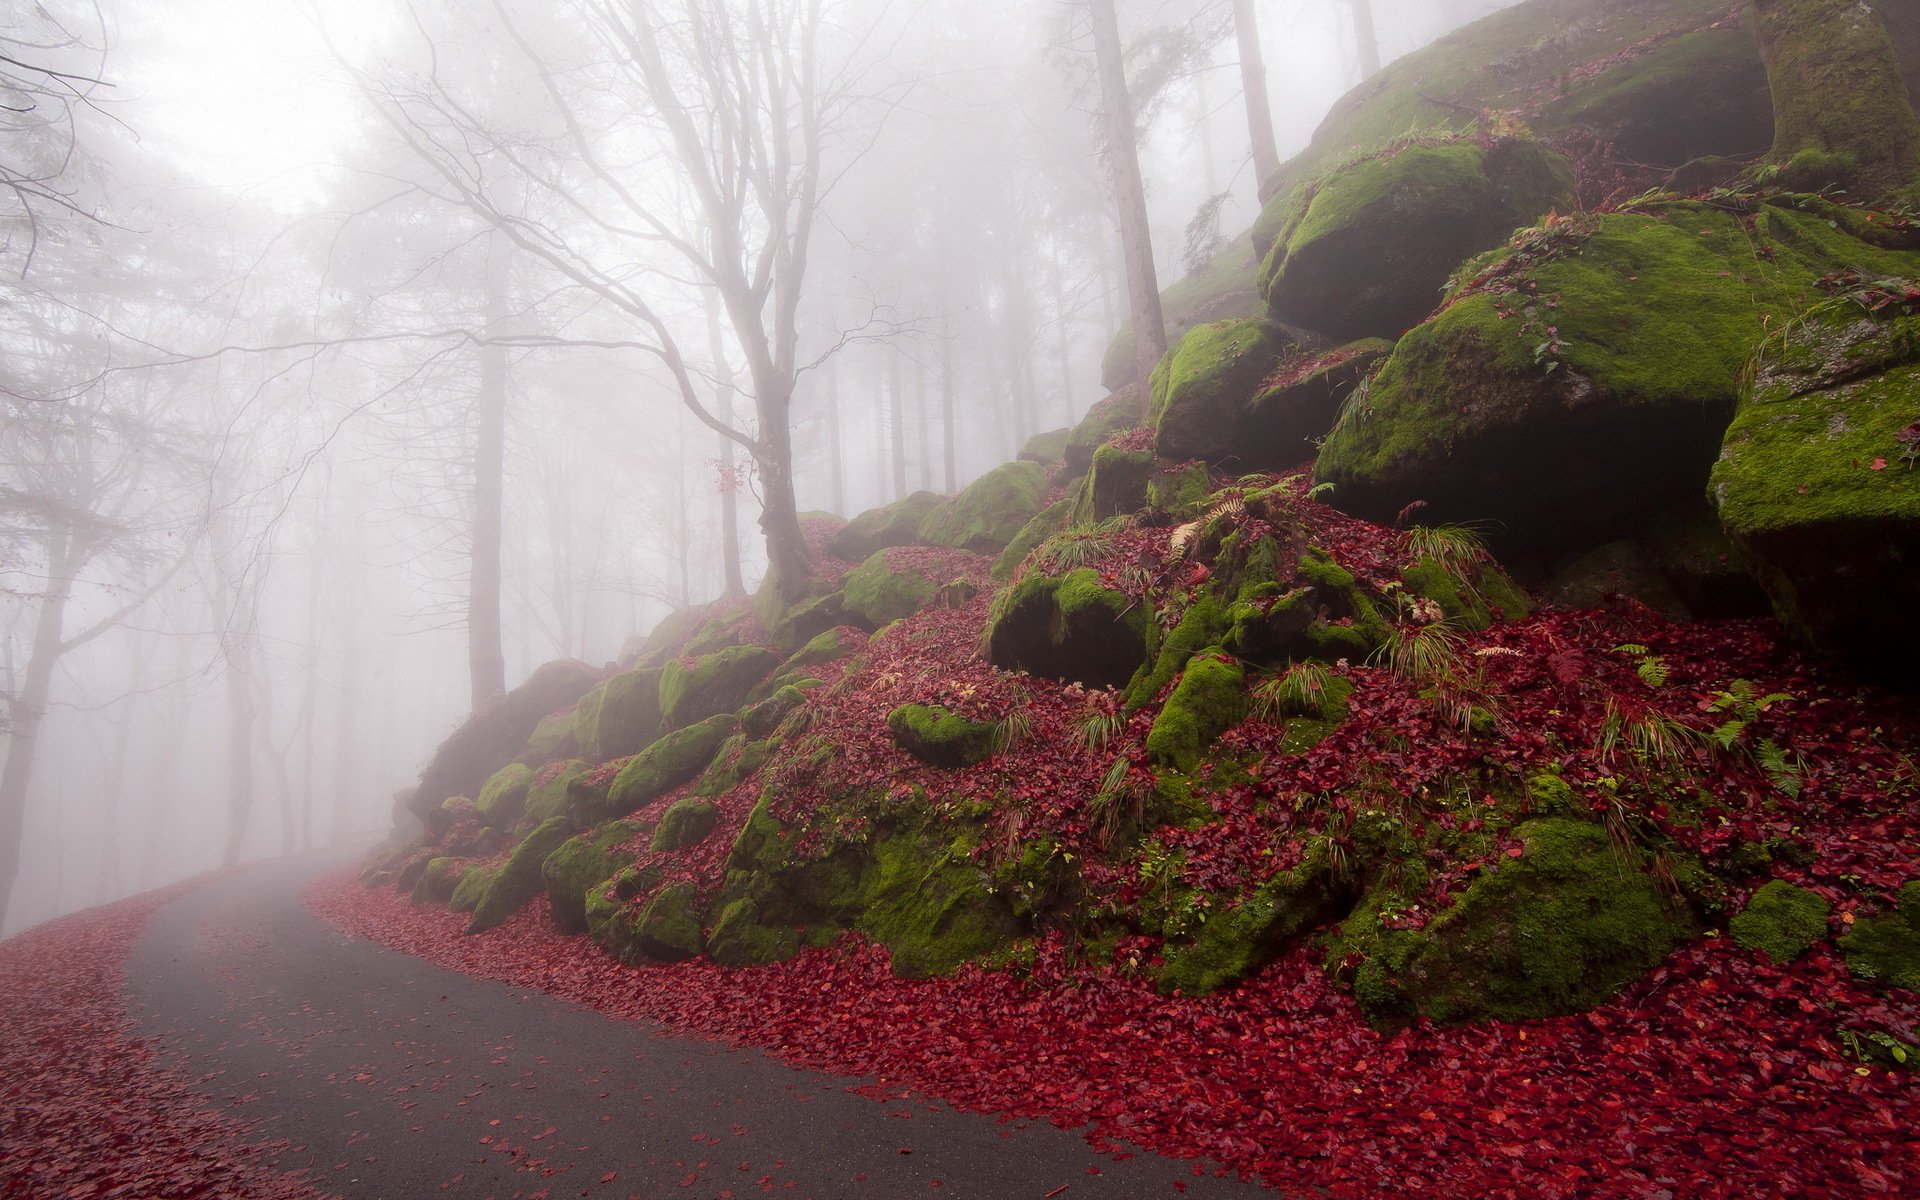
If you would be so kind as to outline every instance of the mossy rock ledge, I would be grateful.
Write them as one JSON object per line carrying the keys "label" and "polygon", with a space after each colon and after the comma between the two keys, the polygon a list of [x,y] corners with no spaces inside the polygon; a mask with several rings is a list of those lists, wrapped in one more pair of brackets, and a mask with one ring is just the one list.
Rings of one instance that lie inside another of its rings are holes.
{"label": "mossy rock ledge", "polygon": [[1384,524],[1416,502],[1424,523],[1489,522],[1495,547],[1514,562],[1543,564],[1637,532],[1656,516],[1701,495],[1734,411],[1742,369],[1762,338],[1817,299],[1816,281],[1842,267],[1880,274],[1912,274],[1917,258],[1877,239],[1853,214],[1809,197],[1782,197],[1734,214],[1703,203],[1672,201],[1642,211],[1572,218],[1550,229],[1523,232],[1512,245],[1463,267],[1456,302],[1400,339],[1363,401],[1354,403],[1325,441],[1317,462],[1317,478],[1334,484],[1333,504]]}
{"label": "mossy rock ledge", "polygon": [[894,548],[879,550],[848,575],[843,584],[841,606],[846,618],[870,631],[911,615],[930,603],[946,580],[929,576],[920,562]]}
{"label": "mossy rock ledge", "polygon": [[1280,464],[1251,462],[1246,457],[1250,444],[1245,428],[1249,402],[1264,390],[1262,385],[1293,345],[1291,339],[1274,324],[1255,318],[1212,323],[1191,329],[1164,357],[1153,373],[1149,387],[1149,419],[1155,431],[1154,452],[1173,461],[1196,458],[1216,463],[1232,462],[1247,470]]}
{"label": "mossy rock ledge", "polygon": [[582,755],[596,763],[631,755],[657,739],[663,729],[660,695],[661,668],[638,668],[618,674],[582,698],[573,715],[572,732]]}
{"label": "mossy rock ledge", "polygon": [[930,491],[918,491],[890,504],[871,509],[856,516],[828,540],[827,548],[835,557],[861,563],[883,548],[914,544],[921,524],[942,502],[941,497]]}
{"label": "mossy rock ledge", "polygon": [[1316,330],[1343,342],[1368,337],[1395,338],[1428,315],[1449,275],[1470,257],[1505,243],[1516,228],[1531,225],[1548,212],[1576,208],[1573,173],[1564,156],[1530,139],[1504,138],[1486,146],[1466,140],[1434,145],[1416,143],[1389,155],[1363,159],[1272,202],[1286,210],[1277,220],[1278,237],[1262,268],[1262,288],[1273,318]]}
{"label": "mossy rock ledge", "polygon": [[1122,593],[1105,586],[1094,569],[1081,568],[1056,577],[1029,571],[998,604],[988,630],[988,657],[996,666],[1099,687],[1120,686],[1146,661],[1148,632],[1146,612]]}
{"label": "mossy rock ledge", "polygon": [[746,645],[733,647],[693,659],[674,660],[663,669],[659,682],[660,707],[667,728],[681,728],[740,708],[756,684],[767,678],[783,661],[778,653],[759,646]]}
{"label": "mossy rock ledge", "polygon": [[592,825],[622,817],[698,776],[713,760],[723,744],[739,731],[739,722],[733,715],[719,715],[667,735],[634,757],[619,771],[604,797],[576,788],[570,801],[581,824]]}
{"label": "mossy rock ledge", "polygon": [[1035,462],[1015,461],[985,473],[948,502],[933,510],[920,525],[918,540],[929,545],[953,547],[984,554],[998,554],[1045,505],[1048,488],[1045,468]]}
{"label": "mossy rock ledge", "polygon": [[1783,623],[1804,642],[1869,674],[1911,688],[1920,677],[1920,525],[1920,325],[1920,315],[1876,319],[1844,299],[1822,305],[1766,343],[1757,358],[1711,477],[1711,493],[1723,525],[1743,554]]}
{"label": "mossy rock ledge", "polygon": [[1774,880],[1755,891],[1743,910],[1729,922],[1729,933],[1737,946],[1762,952],[1775,964],[1786,964],[1796,959],[1827,933],[1827,920],[1831,905],[1815,893],[1782,880]]}
{"label": "mossy rock ledge", "polygon": [[993,753],[994,723],[973,721],[939,707],[920,704],[908,704],[894,708],[887,717],[887,726],[896,743],[909,754],[932,765],[953,768],[970,766],[983,761]]}

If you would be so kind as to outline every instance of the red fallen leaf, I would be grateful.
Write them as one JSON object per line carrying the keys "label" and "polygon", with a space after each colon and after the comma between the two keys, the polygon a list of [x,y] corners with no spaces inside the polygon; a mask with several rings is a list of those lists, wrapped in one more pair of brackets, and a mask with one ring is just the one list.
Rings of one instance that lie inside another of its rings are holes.
{"label": "red fallen leaf", "polygon": [[617,1177],[617,1171],[609,1171],[602,1176],[600,1180],[601,1183],[612,1183]]}
{"label": "red fallen leaf", "polygon": [[1887,462],[1885,458],[1881,457],[1876,457],[1871,464],[1871,469],[1875,471],[1882,471],[1887,469]]}
{"label": "red fallen leaf", "polygon": [[1524,856],[1524,845],[1517,844],[1507,848],[1505,852],[1506,856],[1510,858],[1518,858]]}

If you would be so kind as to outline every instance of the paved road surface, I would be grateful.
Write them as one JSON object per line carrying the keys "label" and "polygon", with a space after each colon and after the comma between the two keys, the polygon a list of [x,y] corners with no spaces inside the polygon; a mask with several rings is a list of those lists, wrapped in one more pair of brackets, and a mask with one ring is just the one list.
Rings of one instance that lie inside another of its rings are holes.
{"label": "paved road surface", "polygon": [[131,1010],[172,1049],[186,1053],[213,1101],[298,1146],[279,1165],[309,1168],[320,1187],[352,1199],[423,1200],[433,1197],[687,1197],[941,1198],[983,1200],[1276,1196],[1274,1191],[1193,1173],[1190,1165],[1140,1153],[1124,1161],[1092,1151],[1078,1133],[945,1109],[922,1101],[878,1101],[848,1090],[863,1081],[795,1069],[757,1051],[732,1050],[489,981],[475,980],[337,932],[307,912],[297,897],[305,880],[341,862],[319,859],[265,864],[215,881],[158,910],[127,963]]}

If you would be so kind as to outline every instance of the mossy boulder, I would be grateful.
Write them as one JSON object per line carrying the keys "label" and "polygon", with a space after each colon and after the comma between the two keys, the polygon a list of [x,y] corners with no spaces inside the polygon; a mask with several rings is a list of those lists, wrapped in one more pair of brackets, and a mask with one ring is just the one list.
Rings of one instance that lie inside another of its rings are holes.
{"label": "mossy boulder", "polygon": [[430,859],[411,890],[411,901],[417,904],[445,905],[450,901],[468,864],[464,859],[448,856],[438,856]]}
{"label": "mossy boulder", "polygon": [[679,729],[740,708],[755,685],[769,676],[782,661],[780,654],[760,646],[741,645],[693,659],[681,659],[668,663],[661,673],[659,684],[660,709],[667,729]]}
{"label": "mossy boulder", "polygon": [[901,978],[921,978],[949,974],[966,962],[1009,946],[1023,931],[1006,900],[994,893],[988,875],[972,862],[965,849],[923,832],[899,831],[874,843],[853,900],[858,929],[890,947],[892,973]]}
{"label": "mossy boulder", "polygon": [[1565,157],[1538,142],[1507,137],[1485,146],[1473,140],[1409,145],[1393,153],[1362,159],[1273,202],[1288,209],[1277,221],[1277,238],[1262,268],[1261,284],[1274,319],[1320,331],[1340,341],[1373,337],[1394,338],[1429,315],[1450,275],[1469,258],[1505,243],[1517,227],[1530,226],[1550,211],[1576,209],[1573,173]]}
{"label": "mossy boulder", "polygon": [[1520,857],[1499,856],[1494,868],[1480,874],[1451,907],[1432,917],[1422,929],[1380,929],[1378,915],[1363,904],[1342,930],[1350,938],[1357,923],[1369,929],[1360,943],[1369,948],[1354,978],[1355,996],[1370,1019],[1388,1024],[1421,1015],[1445,1022],[1530,1019],[1584,1010],[1607,999],[1695,935],[1693,916],[1664,897],[1637,854],[1623,858],[1600,825],[1574,820],[1544,817],[1517,827]]}
{"label": "mossy boulder", "polygon": [[604,799],[577,791],[572,799],[581,824],[594,825],[624,816],[699,775],[709,765],[724,742],[738,732],[739,724],[734,716],[725,713],[668,734],[631,759],[615,777]]}
{"label": "mossy boulder", "polygon": [[663,668],[636,668],[616,675],[583,697],[573,713],[572,733],[583,757],[597,763],[631,755],[658,738],[663,726],[660,702],[660,684]]}
{"label": "mossy boulder", "polygon": [[449,911],[470,914],[479,906],[491,887],[499,869],[470,864],[459,873],[448,902]]}
{"label": "mossy boulder", "polygon": [[1020,460],[1037,463],[1044,466],[1060,461],[1073,432],[1071,426],[1036,434],[1023,443],[1016,457]]}
{"label": "mossy boulder", "polygon": [[593,771],[595,765],[583,759],[576,759],[557,766],[550,764],[538,774],[528,792],[525,810],[520,822],[525,830],[553,817],[563,815],[568,811],[569,788],[582,781]]}
{"label": "mossy boulder", "polygon": [[1735,944],[1745,949],[1758,950],[1774,963],[1783,965],[1796,959],[1827,933],[1827,919],[1832,906],[1816,893],[1776,879],[1755,891],[1742,911],[1729,921],[1729,932]]}
{"label": "mossy boulder", "polygon": [[841,659],[859,649],[866,643],[868,636],[866,631],[843,625],[825,631],[815,636],[783,662],[772,677],[772,683],[778,687],[807,676],[813,669]]}
{"label": "mossy boulder", "polygon": [[752,897],[742,897],[731,902],[723,908],[709,936],[707,950],[709,957],[724,966],[735,967],[762,965],[791,958],[803,947],[800,932],[795,927],[767,922],[762,919],[757,902]]}
{"label": "mossy boulder", "polygon": [[1878,676],[1910,685],[1920,671],[1920,570],[1920,469],[1920,314],[1876,319],[1845,299],[1824,304],[1767,341],[1756,360],[1711,478],[1712,494],[1723,526],[1746,559],[1782,621],[1804,641]]}
{"label": "mossy boulder", "polygon": [[995,583],[1003,583],[1014,578],[1031,553],[1050,537],[1066,528],[1073,519],[1078,495],[1069,494],[1045,508],[1027,523],[1020,532],[996,558],[989,576]]}
{"label": "mossy boulder", "polygon": [[1324,838],[1310,842],[1301,863],[1266,880],[1234,906],[1211,916],[1189,940],[1172,942],[1163,949],[1163,964],[1157,980],[1160,991],[1192,997],[1203,995],[1238,982],[1274,960],[1315,927],[1345,915],[1354,901],[1353,889],[1333,867]]}
{"label": "mossy boulder", "polygon": [[1804,309],[1818,279],[1844,265],[1885,273],[1914,257],[1853,235],[1870,232],[1850,214],[1811,198],[1783,198],[1737,214],[1704,203],[1673,201],[1646,211],[1577,218],[1523,234],[1511,245],[1468,266],[1453,304],[1403,337],[1368,391],[1327,437],[1317,462],[1317,476],[1334,484],[1333,504],[1384,524],[1416,502],[1429,523],[1489,522],[1504,557],[1540,562],[1633,534],[1659,513],[1700,495],[1734,409],[1742,367],[1765,333]]}
{"label": "mossy boulder", "polygon": [[1148,485],[1156,469],[1154,455],[1145,452],[1125,450],[1115,446],[1101,446],[1094,455],[1090,471],[1081,483],[1072,512],[1072,525],[1091,527],[1112,517],[1136,512],[1146,505]]}
{"label": "mossy boulder", "polygon": [[1557,572],[1543,593],[1547,601],[1568,608],[1602,610],[1616,607],[1624,600],[1630,605],[1642,605],[1671,618],[1684,620],[1692,616],[1686,605],[1649,555],[1634,540],[1620,539],[1591,550]]}
{"label": "mossy boulder", "polygon": [[1149,419],[1155,430],[1155,453],[1173,460],[1198,458],[1217,463],[1242,460],[1246,447],[1241,435],[1251,401],[1263,391],[1263,383],[1279,364],[1293,343],[1278,327],[1256,317],[1197,326],[1179,340],[1157,367],[1150,382]]}
{"label": "mossy boulder", "polygon": [[1147,658],[1147,618],[1140,606],[1102,583],[1097,570],[1082,568],[1055,577],[1031,571],[997,604],[988,629],[988,657],[996,666],[1099,687],[1118,686],[1131,677]]}
{"label": "mossy boulder", "polygon": [[1853,0],[1753,0],[1754,30],[1771,86],[1776,133],[1769,157],[1786,185],[1811,191],[1832,187],[1848,188],[1865,201],[1882,201],[1900,194],[1920,198],[1915,176],[1920,172],[1920,122],[1901,73],[1898,53],[1876,6]]}
{"label": "mossy boulder", "polygon": [[1859,978],[1920,993],[1920,880],[1905,883],[1896,893],[1896,909],[1873,919],[1857,921],[1839,942],[1851,973]]}
{"label": "mossy boulder", "polygon": [[703,922],[704,912],[693,883],[681,882],[668,885],[643,906],[632,926],[632,947],[639,959],[661,962],[679,962],[698,956],[704,948]]}
{"label": "mossy boulder", "polygon": [[673,852],[695,845],[706,838],[717,824],[719,813],[717,808],[711,801],[698,798],[687,798],[675,803],[662,816],[655,830],[650,849],[656,852]]}
{"label": "mossy boulder", "polygon": [[519,687],[479,708],[439,746],[406,802],[408,810],[425,821],[449,797],[476,795],[492,775],[517,757],[543,719],[552,713],[572,706],[601,680],[598,672],[582,662],[567,660],[547,663],[534,671]]}
{"label": "mossy boulder", "polygon": [[534,770],[523,763],[513,762],[504,767],[488,779],[476,801],[476,808],[481,820],[494,828],[509,828],[520,819],[525,809],[529,791],[536,778]]}
{"label": "mossy boulder", "polygon": [[548,856],[571,836],[571,826],[565,817],[556,817],[540,824],[511,851],[506,861],[493,873],[483,895],[474,909],[466,932],[470,934],[483,932],[501,925],[529,900],[543,890],[542,866]]}
{"label": "mossy boulder", "polygon": [[920,704],[907,704],[895,708],[887,716],[887,726],[897,745],[913,756],[932,765],[954,768],[971,766],[992,756],[995,724],[970,720],[940,707]]}
{"label": "mossy boulder", "polygon": [[632,963],[638,958],[633,942],[634,917],[639,914],[630,911],[633,904],[652,893],[660,886],[663,877],[656,867],[620,866],[608,878],[590,888],[586,894],[584,908],[588,936],[609,955],[623,962]]}
{"label": "mossy boulder", "polygon": [[[1258,262],[1248,235],[1233,238],[1204,267],[1181,278],[1161,292],[1163,323],[1170,343],[1175,342],[1196,326],[1219,321],[1262,315],[1264,304],[1258,290]],[[1101,383],[1110,390],[1118,390],[1130,384],[1136,371],[1133,331],[1130,323],[1113,337],[1102,359]]]}
{"label": "mossy boulder", "polygon": [[929,604],[947,579],[923,557],[927,552],[909,549],[891,548],[878,551],[847,576],[842,591],[843,608],[849,621],[871,631],[915,613]]}
{"label": "mossy boulder", "polygon": [[1706,495],[1656,516],[1636,540],[1695,617],[1702,619],[1735,619],[1762,616],[1769,612],[1769,600],[1746,567],[1746,560],[1723,527]]}
{"label": "mossy boulder", "polygon": [[581,834],[562,842],[543,861],[540,868],[541,878],[550,900],[550,915],[556,927],[567,934],[588,932],[586,905],[588,893],[611,878],[628,859],[618,853],[620,847],[640,834],[645,827],[636,821],[615,821],[597,830]]}
{"label": "mossy boulder", "polygon": [[1422,558],[1402,569],[1401,578],[1407,592],[1433,601],[1440,606],[1443,617],[1470,631],[1483,631],[1499,620],[1521,620],[1532,612],[1532,603],[1499,565],[1491,561],[1445,564],[1431,558]]}
{"label": "mossy boulder", "polygon": [[806,701],[806,693],[800,688],[789,683],[777,690],[773,695],[745,710],[741,717],[741,729],[750,738],[759,739],[768,737],[794,712],[803,707]]}
{"label": "mossy boulder", "polygon": [[1282,470],[1314,458],[1318,444],[1333,427],[1344,404],[1392,351],[1392,342],[1370,337],[1319,353],[1300,351],[1283,360],[1263,382],[1261,390],[1247,401],[1237,429],[1243,447],[1242,460]]}
{"label": "mossy boulder", "polygon": [[860,563],[886,547],[912,545],[917,539],[919,529],[929,515],[942,505],[941,497],[930,491],[918,491],[890,504],[871,509],[856,516],[827,542],[827,548],[836,558]]}
{"label": "mossy boulder", "polygon": [[919,540],[929,545],[954,547],[982,554],[997,554],[1017,536],[1024,525],[1045,506],[1048,489],[1045,469],[1036,463],[1018,461],[1000,466],[980,477],[949,501],[929,513],[919,528]]}
{"label": "mossy boulder", "polygon": [[572,731],[574,711],[567,710],[550,714],[542,719],[529,736],[526,746],[516,760],[536,769],[553,760],[573,757],[579,750]]}
{"label": "mossy boulder", "polygon": [[1190,657],[1180,679],[1154,721],[1145,744],[1149,760],[1155,764],[1190,774],[1196,769],[1205,750],[1223,733],[1245,717],[1248,705],[1244,666],[1216,646]]}
{"label": "mossy boulder", "polygon": [[[1771,141],[1773,125],[1767,78],[1753,36],[1739,21],[1729,22],[1727,0],[1531,0],[1502,9],[1391,63],[1337,101],[1304,151],[1261,184],[1261,197],[1286,196],[1293,188],[1414,131],[1475,132],[1486,114],[1498,114],[1549,142],[1579,131],[1612,148],[1620,161],[1673,166],[1708,154],[1750,156]],[[1254,249],[1264,255],[1275,239],[1278,215],[1270,206],[1253,232]]]}
{"label": "mossy boulder", "polygon": [[[1147,389],[1144,383],[1127,383],[1093,405],[1073,429],[1063,452],[1064,463],[1071,472],[1083,472],[1090,468],[1095,451],[1116,435],[1140,426],[1146,418]],[[1133,371],[1129,357],[1128,374]]]}

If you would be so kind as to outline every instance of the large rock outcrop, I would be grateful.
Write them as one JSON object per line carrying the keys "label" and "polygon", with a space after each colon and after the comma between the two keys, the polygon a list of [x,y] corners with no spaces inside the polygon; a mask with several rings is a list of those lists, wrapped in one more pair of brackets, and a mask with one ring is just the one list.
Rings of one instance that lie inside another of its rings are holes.
{"label": "large rock outcrop", "polygon": [[492,775],[515,759],[545,716],[572,706],[601,680],[598,672],[584,663],[572,659],[544,664],[515,689],[479,708],[439,746],[407,801],[408,808],[423,820],[451,797],[477,795]]}

